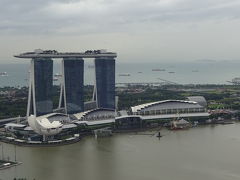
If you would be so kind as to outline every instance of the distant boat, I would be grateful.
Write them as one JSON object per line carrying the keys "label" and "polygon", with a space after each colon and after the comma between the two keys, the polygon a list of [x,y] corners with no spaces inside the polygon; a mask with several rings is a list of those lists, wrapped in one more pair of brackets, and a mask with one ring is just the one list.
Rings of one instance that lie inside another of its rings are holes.
{"label": "distant boat", "polygon": [[167,71],[164,69],[160,69],[156,68],[158,69],[152,69],[152,71]]}
{"label": "distant boat", "polygon": [[4,77],[8,76],[7,72],[0,72],[0,76]]}
{"label": "distant boat", "polygon": [[170,73],[176,73],[172,71],[169,71],[171,72],[167,72]]}
{"label": "distant boat", "polygon": [[130,74],[128,73],[123,73],[119,74],[119,76],[130,76]]}
{"label": "distant boat", "polygon": [[192,70],[192,72],[200,72],[197,70]]}
{"label": "distant boat", "polygon": [[142,73],[140,70],[138,73]]}

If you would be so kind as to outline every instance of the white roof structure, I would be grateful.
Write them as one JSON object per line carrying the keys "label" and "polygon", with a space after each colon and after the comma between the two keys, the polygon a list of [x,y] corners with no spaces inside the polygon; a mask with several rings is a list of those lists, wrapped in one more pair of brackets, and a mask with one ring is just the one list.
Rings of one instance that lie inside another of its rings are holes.
{"label": "white roof structure", "polygon": [[142,118],[142,116],[138,115],[122,115],[124,116],[120,116],[115,118],[116,120],[126,118]]}
{"label": "white roof structure", "polygon": [[79,120],[75,121],[72,123],[79,125],[83,125],[81,124],[86,125],[88,121],[77,121]]}
{"label": "white roof structure", "polygon": [[88,110],[90,111],[86,111],[74,114],[74,115],[77,119],[81,119],[86,115],[92,111],[93,110]]}
{"label": "white roof structure", "polygon": [[38,117],[44,118],[48,118],[54,115],[57,115],[59,113],[48,113],[50,114],[46,114]]}
{"label": "white roof structure", "polygon": [[109,116],[110,115],[115,116],[115,111],[113,109],[99,108],[100,109],[95,109],[87,111],[81,112],[73,115],[79,120],[80,120],[87,117],[87,118],[91,118],[96,117],[96,119],[99,119],[100,121],[101,117]]}
{"label": "white roof structure", "polygon": [[11,123],[7,123],[6,125],[5,123],[5,128],[9,127],[13,127],[22,128],[26,127],[26,125],[22,124]]}
{"label": "white roof structure", "polygon": [[29,116],[27,120],[28,120],[29,125],[34,131],[35,132],[41,135],[45,135],[49,136],[50,135],[54,135],[60,133],[62,129],[63,124],[59,121],[53,120],[54,121],[49,121],[48,117],[49,118],[53,115],[55,115],[55,113],[51,113],[53,114],[42,115],[44,116],[35,117],[34,115]]}
{"label": "white roof structure", "polygon": [[69,118],[66,114],[58,113],[51,113],[47,114],[37,117],[38,119],[41,118],[39,119],[47,118],[50,122],[55,121],[62,121],[70,119]]}
{"label": "white roof structure", "polygon": [[131,111],[134,113],[135,113],[142,110],[142,109],[146,109],[145,108],[157,105],[166,103],[175,102],[181,103],[196,104],[194,105],[198,104],[197,102],[193,101],[176,100],[175,100],[162,100],[164,101],[160,101],[148,103],[135,106],[131,107]]}
{"label": "white roof structure", "polygon": [[95,125],[106,124],[115,122],[115,119],[110,119],[108,120],[93,121],[89,121],[88,120],[87,125],[92,126],[90,125]]}
{"label": "white roof structure", "polygon": [[74,124],[64,124],[62,127],[62,129],[67,129],[76,128],[78,126]]}
{"label": "white roof structure", "polygon": [[187,100],[191,101],[195,101],[196,102],[202,106],[207,106],[207,102],[205,98],[202,96],[190,96],[186,98],[188,99]]}
{"label": "white roof structure", "polygon": [[90,126],[94,125],[98,125],[107,124],[115,122],[115,121],[114,117],[113,119],[102,120],[90,121],[75,121],[74,123],[79,125],[84,124]]}
{"label": "white roof structure", "polygon": [[189,113],[175,114],[171,114],[155,115],[142,116],[140,117],[144,120],[162,119],[167,119],[171,118],[169,119],[176,118],[184,118],[199,117],[208,117],[210,114],[207,112],[200,112],[202,113],[198,112],[200,113]]}
{"label": "white roof structure", "polygon": [[62,124],[58,121],[53,121],[52,123],[46,118],[40,118],[42,119],[37,118],[37,122],[40,123],[38,124],[47,129],[55,128],[59,128],[57,127],[62,126]]}

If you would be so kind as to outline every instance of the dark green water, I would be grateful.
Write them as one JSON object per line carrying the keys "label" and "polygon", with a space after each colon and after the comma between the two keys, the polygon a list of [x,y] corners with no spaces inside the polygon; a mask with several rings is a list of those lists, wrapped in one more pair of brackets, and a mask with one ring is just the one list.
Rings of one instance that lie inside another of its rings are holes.
{"label": "dark green water", "polygon": [[[112,137],[99,139],[95,139],[91,137],[85,138],[80,142],[76,144],[58,147],[42,148],[17,147],[17,159],[24,164],[7,170],[0,171],[0,179],[7,180],[16,177],[27,178],[39,180],[65,180],[69,179],[94,180],[157,180],[161,179],[166,180],[240,180],[240,124],[239,124],[197,127],[184,131],[174,131],[162,130],[164,135],[160,140],[150,135],[137,135],[133,133],[125,134],[117,134]],[[5,154],[10,156],[10,158],[14,159],[14,146],[4,144]]]}

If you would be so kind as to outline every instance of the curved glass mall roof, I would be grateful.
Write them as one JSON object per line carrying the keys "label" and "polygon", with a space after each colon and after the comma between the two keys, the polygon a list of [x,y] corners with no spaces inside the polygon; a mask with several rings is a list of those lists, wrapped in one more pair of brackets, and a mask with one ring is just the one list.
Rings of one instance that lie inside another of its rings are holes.
{"label": "curved glass mall roof", "polygon": [[160,101],[149,103],[139,105],[131,107],[132,112],[135,113],[139,112],[140,111],[148,110],[152,110],[152,108],[161,109],[167,109],[184,108],[202,108],[202,106],[198,104],[199,103],[193,101],[175,100],[163,100],[165,101]]}

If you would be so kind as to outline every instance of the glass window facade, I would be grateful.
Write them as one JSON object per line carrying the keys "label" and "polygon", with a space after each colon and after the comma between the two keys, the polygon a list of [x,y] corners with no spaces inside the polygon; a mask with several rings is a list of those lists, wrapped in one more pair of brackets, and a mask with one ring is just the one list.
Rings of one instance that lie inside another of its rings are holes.
{"label": "glass window facade", "polygon": [[53,111],[52,93],[53,81],[53,61],[49,58],[35,58],[33,59],[34,63],[34,83],[35,89],[36,109],[36,115],[38,116],[50,113]]}
{"label": "glass window facade", "polygon": [[115,59],[113,58],[96,58],[95,61],[96,89],[96,94],[98,108],[104,108],[115,109]]}
{"label": "glass window facade", "polygon": [[84,95],[83,91],[84,73],[84,62],[82,58],[64,58],[63,62],[64,68],[65,93],[66,99],[66,109],[68,114],[72,114],[84,111]]}

